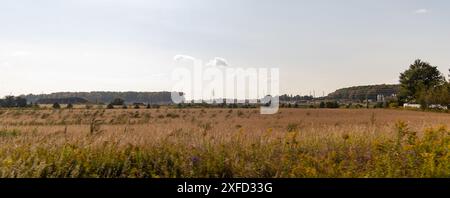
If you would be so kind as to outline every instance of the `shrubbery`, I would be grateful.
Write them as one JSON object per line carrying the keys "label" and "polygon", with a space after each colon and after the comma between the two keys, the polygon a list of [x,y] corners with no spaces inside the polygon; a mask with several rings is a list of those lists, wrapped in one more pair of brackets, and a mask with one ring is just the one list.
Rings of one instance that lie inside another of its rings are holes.
{"label": "shrubbery", "polygon": [[[272,129],[267,129],[267,135],[263,135],[253,140],[245,136],[242,131],[232,134],[229,141],[215,140],[213,144],[210,139],[202,133],[187,133],[182,129],[176,130],[169,136],[161,141],[139,146],[131,144],[118,146],[119,139],[111,139],[104,143],[100,142],[93,144],[98,137],[94,135],[60,144],[54,144],[56,136],[48,136],[37,144],[20,144],[13,146],[1,146],[0,151],[0,177],[114,177],[236,177],[349,177],[450,177],[450,131],[444,127],[426,129],[423,136],[419,136],[415,132],[410,130],[405,122],[398,122],[395,127],[396,135],[391,137],[379,137],[370,141],[357,138],[354,134],[345,134],[335,137],[328,137],[323,144],[312,139],[308,141],[298,137],[299,132],[296,124],[290,124],[286,130],[290,131],[281,139],[271,138]],[[21,138],[23,134],[13,131],[0,131],[0,138],[10,138]],[[187,139],[194,139],[198,143],[194,147]],[[90,142],[82,147],[79,142]]]}
{"label": "shrubbery", "polygon": [[8,108],[13,107],[27,107],[27,100],[21,97],[7,96],[3,99],[0,99],[0,107]]}

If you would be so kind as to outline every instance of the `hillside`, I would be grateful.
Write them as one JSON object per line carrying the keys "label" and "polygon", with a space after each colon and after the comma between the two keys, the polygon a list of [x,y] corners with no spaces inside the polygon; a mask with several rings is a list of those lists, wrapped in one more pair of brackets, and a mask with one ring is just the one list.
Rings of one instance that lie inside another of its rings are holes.
{"label": "hillside", "polygon": [[32,94],[26,95],[22,95],[26,100],[33,103],[47,99],[77,98],[85,99],[92,103],[108,103],[117,98],[123,99],[127,103],[141,103],[164,104],[172,104],[171,96],[171,92],[104,92],[98,91],[96,92],[60,92],[48,94],[40,94],[36,95]]}
{"label": "hillside", "polygon": [[398,94],[400,87],[400,85],[389,85],[384,84],[380,85],[357,86],[339,89],[334,92],[329,94],[326,98],[335,99],[357,100],[362,100],[366,99],[366,98],[375,100],[378,94],[379,95],[390,96],[394,94]]}

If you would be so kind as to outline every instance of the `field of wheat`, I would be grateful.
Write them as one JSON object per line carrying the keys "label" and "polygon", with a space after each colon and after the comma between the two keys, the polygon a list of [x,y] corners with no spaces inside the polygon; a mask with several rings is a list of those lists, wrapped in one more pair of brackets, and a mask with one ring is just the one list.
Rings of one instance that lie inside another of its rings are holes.
{"label": "field of wheat", "polygon": [[0,110],[0,177],[177,177],[188,178],[221,177],[402,177],[450,177],[450,114],[399,110],[373,109],[281,109],[276,115],[260,115],[258,109],[181,109],[171,108],[149,109],[4,109]]}

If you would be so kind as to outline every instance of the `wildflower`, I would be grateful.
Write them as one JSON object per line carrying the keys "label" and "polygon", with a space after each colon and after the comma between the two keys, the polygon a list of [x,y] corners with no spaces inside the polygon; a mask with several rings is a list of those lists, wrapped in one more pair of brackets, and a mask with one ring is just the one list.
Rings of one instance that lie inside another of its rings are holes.
{"label": "wildflower", "polygon": [[429,153],[425,152],[426,153],[421,153],[421,156],[424,158],[433,158],[434,156],[434,154],[433,153]]}
{"label": "wildflower", "polygon": [[13,160],[9,157],[3,160],[3,164],[6,166],[11,166],[13,164]]}
{"label": "wildflower", "polygon": [[414,149],[414,146],[412,145],[404,145],[403,148],[405,151],[410,151]]}
{"label": "wildflower", "polygon": [[200,158],[196,156],[192,156],[194,157],[191,157],[191,161],[194,166],[197,166],[199,164],[200,160]]}

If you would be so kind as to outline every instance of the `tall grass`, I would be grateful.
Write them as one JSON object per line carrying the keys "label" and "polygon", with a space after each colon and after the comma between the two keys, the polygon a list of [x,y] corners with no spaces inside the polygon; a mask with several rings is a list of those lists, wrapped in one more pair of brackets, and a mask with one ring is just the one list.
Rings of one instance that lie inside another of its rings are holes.
{"label": "tall grass", "polygon": [[[219,118],[204,117],[193,121],[189,118],[168,116],[163,118],[153,117],[150,124],[112,126],[100,121],[106,118],[94,113],[95,117],[85,126],[80,125],[50,126],[25,126],[0,130],[0,177],[162,177],[334,177],[450,177],[450,131],[445,124],[432,127],[425,127],[419,132],[412,123],[400,121],[394,122],[388,127],[380,128],[387,123],[376,123],[383,118],[375,119],[372,112],[366,112],[366,121],[360,120],[360,125],[348,124],[338,118],[322,127],[320,121],[311,122],[304,120],[282,122],[283,119],[305,113],[291,111],[281,113],[286,116],[264,128],[253,128],[245,123],[257,118],[265,122],[271,117],[243,118],[233,121],[224,121]],[[319,111],[308,110],[308,117],[318,116]],[[238,128],[230,124],[241,121]],[[193,114],[187,110],[184,114]],[[214,114],[208,110],[205,114]]]}

